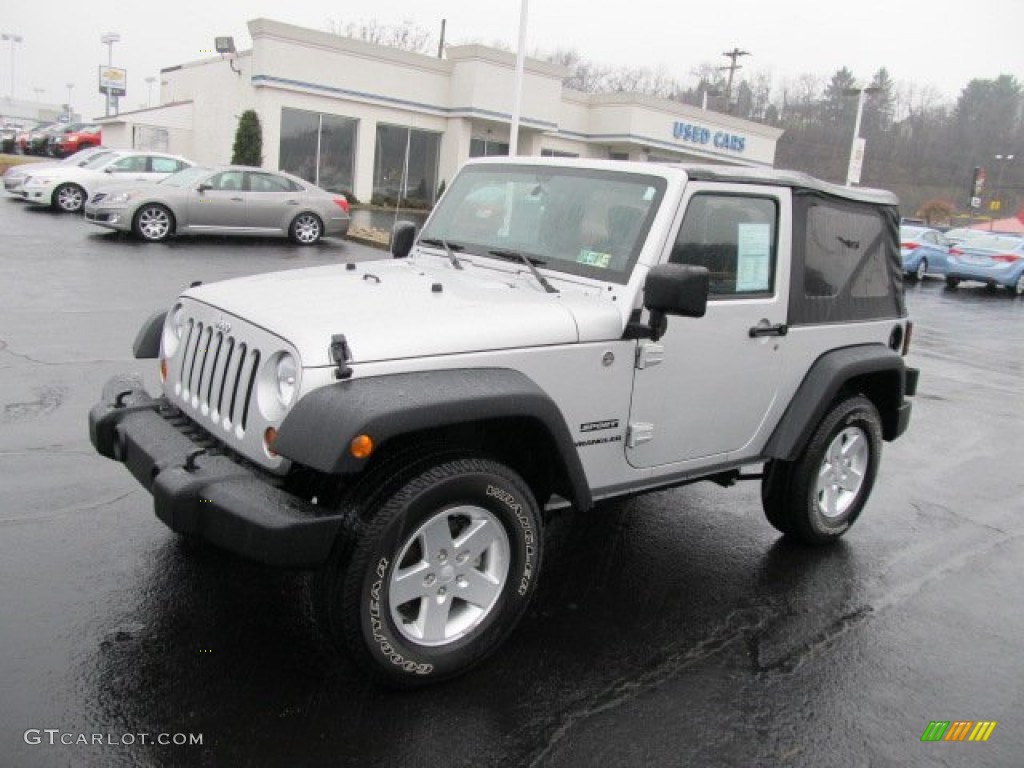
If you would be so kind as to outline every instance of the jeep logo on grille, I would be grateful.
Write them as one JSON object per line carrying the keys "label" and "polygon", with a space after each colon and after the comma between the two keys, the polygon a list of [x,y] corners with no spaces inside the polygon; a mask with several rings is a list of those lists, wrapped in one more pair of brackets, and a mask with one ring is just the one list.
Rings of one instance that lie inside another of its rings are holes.
{"label": "jeep logo on grille", "polygon": [[222,318],[219,318],[214,324],[217,330],[218,330],[224,334],[230,333],[232,327],[230,323],[226,321]]}

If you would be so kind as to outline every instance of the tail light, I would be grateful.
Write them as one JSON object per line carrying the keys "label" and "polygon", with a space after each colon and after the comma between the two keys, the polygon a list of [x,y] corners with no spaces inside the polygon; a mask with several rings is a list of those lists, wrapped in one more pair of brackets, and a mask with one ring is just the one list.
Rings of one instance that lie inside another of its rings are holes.
{"label": "tail light", "polygon": [[901,242],[901,249],[913,250],[919,247],[919,244],[915,242]]}
{"label": "tail light", "polygon": [[350,206],[348,200],[344,196],[333,198],[333,202],[346,213],[350,213]]}
{"label": "tail light", "polygon": [[1013,263],[1019,260],[1022,257],[1012,254],[1001,254],[999,255],[995,255],[991,257],[993,261],[1003,263]]}
{"label": "tail light", "polygon": [[949,254],[951,256],[959,256],[964,255],[962,251],[955,247],[951,248],[950,247]]}

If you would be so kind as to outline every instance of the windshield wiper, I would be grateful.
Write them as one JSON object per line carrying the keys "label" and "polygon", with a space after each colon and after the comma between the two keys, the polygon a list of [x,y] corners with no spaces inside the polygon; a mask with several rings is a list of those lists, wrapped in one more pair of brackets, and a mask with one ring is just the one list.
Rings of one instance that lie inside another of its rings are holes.
{"label": "windshield wiper", "polygon": [[455,255],[455,251],[460,251],[465,250],[463,246],[457,243],[449,243],[445,238],[425,238],[420,240],[420,243],[430,246],[437,247],[443,247],[453,267],[459,270],[464,269]]}
{"label": "windshield wiper", "polygon": [[498,249],[488,251],[491,254],[502,259],[514,261],[519,261],[528,267],[537,280],[548,293],[559,293],[559,290],[551,285],[548,281],[536,267],[538,265],[545,265],[545,261],[535,257],[530,257],[518,251]]}

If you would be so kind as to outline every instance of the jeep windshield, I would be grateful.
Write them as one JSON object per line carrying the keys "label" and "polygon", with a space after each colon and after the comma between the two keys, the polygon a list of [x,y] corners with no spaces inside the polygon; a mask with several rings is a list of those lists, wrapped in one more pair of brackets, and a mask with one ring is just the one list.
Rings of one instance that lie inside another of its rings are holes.
{"label": "jeep windshield", "polygon": [[665,191],[665,179],[640,173],[557,166],[535,166],[481,163],[464,167],[435,209],[419,240],[425,244],[447,242],[462,255],[501,259],[497,254],[516,252],[549,271],[562,272],[623,284],[627,281]]}

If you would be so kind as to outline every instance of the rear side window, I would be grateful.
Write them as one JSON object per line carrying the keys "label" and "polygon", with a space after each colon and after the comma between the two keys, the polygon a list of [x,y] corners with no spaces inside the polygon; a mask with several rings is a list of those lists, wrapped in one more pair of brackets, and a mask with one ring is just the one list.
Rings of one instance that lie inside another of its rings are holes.
{"label": "rear side window", "polygon": [[261,173],[249,173],[250,185],[250,191],[255,192],[271,193],[292,192],[301,191],[301,187],[297,184],[286,178],[269,174]]}
{"label": "rear side window", "polygon": [[151,171],[157,173],[174,173],[181,169],[182,165],[180,162],[172,158],[153,156],[151,158]]}
{"label": "rear side window", "polygon": [[769,294],[773,291],[776,264],[778,204],[775,199],[751,196],[703,194],[691,198],[670,256],[670,262],[707,267],[709,272],[710,294],[715,297],[743,296]]}
{"label": "rear side window", "polygon": [[896,208],[829,197],[820,193],[794,190],[794,256],[789,319],[791,324],[828,323],[896,317],[904,315],[901,259],[898,235],[898,218]]}

